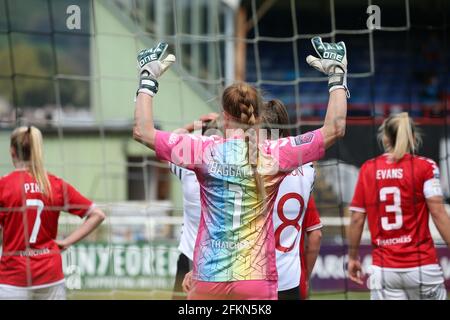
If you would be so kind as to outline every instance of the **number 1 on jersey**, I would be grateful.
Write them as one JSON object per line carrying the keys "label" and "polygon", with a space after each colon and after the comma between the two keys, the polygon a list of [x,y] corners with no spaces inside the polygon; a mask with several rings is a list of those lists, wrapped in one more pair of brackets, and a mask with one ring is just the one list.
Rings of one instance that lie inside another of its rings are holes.
{"label": "number 1 on jersey", "polygon": [[240,218],[241,220],[242,206],[242,199],[243,193],[242,188],[238,185],[233,184],[229,184],[229,189],[230,191],[235,193],[235,197],[233,214],[232,227],[234,229],[238,228],[241,224]]}
{"label": "number 1 on jersey", "polygon": [[37,207],[37,213],[35,221],[29,241],[29,243],[36,243],[37,238],[38,234],[41,224],[41,215],[43,211],[44,207],[44,202],[38,199],[27,199],[26,202],[26,206],[29,207]]}

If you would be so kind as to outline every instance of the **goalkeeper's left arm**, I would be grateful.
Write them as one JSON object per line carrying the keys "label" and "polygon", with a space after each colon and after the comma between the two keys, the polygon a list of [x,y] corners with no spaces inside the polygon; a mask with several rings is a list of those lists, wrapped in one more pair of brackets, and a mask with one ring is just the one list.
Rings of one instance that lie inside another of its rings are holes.
{"label": "goalkeeper's left arm", "polygon": [[166,43],[159,43],[157,46],[149,49],[142,50],[138,55],[139,81],[139,87],[136,93],[135,120],[133,131],[133,135],[134,139],[154,150],[155,140],[155,130],[153,118],[153,98],[158,91],[159,85],[157,80],[170,66],[176,60],[174,55],[171,54],[164,58],[162,58],[168,46]]}
{"label": "goalkeeper's left arm", "polygon": [[329,147],[336,142],[337,139],[342,138],[345,134],[347,107],[347,99],[350,95],[347,86],[347,54],[346,47],[344,42],[332,43],[324,43],[320,37],[315,37],[310,40],[316,52],[319,57],[307,56],[307,63],[319,71],[329,76],[328,86],[330,94],[326,115],[323,127],[320,129],[324,139],[325,148]]}

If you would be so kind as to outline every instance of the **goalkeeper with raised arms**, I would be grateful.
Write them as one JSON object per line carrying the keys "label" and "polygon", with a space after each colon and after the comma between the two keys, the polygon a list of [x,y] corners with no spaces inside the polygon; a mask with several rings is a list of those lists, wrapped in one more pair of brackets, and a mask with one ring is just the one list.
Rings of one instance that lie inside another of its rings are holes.
{"label": "goalkeeper with raised arms", "polygon": [[323,126],[318,129],[301,135],[282,138],[269,140],[262,137],[264,133],[259,129],[263,100],[258,90],[246,83],[236,83],[226,88],[222,95],[223,136],[199,136],[166,132],[155,129],[153,115],[153,99],[159,88],[157,79],[175,62],[175,55],[164,56],[168,44],[159,43],[156,47],[141,51],[138,56],[140,82],[136,97],[134,139],[155,151],[158,158],[194,171],[200,184],[201,218],[194,251],[193,281],[188,299],[255,299],[260,300],[277,299],[277,277],[272,212],[280,184],[286,175],[303,164],[323,158],[326,149],[345,134],[348,89],[346,84],[347,68],[346,48],[344,43],[323,43],[320,37],[313,37],[312,43],[318,57],[308,56],[307,63],[329,77],[329,102]]}

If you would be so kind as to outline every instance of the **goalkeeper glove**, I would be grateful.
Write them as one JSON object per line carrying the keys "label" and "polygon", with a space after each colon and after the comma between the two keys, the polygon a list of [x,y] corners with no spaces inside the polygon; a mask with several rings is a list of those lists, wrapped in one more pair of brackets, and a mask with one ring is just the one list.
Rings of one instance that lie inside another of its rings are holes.
{"label": "goalkeeper glove", "polygon": [[315,37],[310,40],[319,58],[309,55],[306,59],[307,63],[319,71],[329,76],[328,86],[330,92],[337,89],[342,88],[346,90],[347,97],[351,97],[347,85],[347,64],[346,47],[343,41],[336,43],[330,43],[322,42],[321,37]]}
{"label": "goalkeeper glove", "polygon": [[176,60],[175,56],[171,54],[167,55],[163,60],[162,58],[168,46],[168,43],[159,43],[156,47],[151,48],[140,51],[137,58],[140,78],[139,88],[137,94],[141,92],[154,96],[158,91],[158,83],[156,79],[160,77]]}

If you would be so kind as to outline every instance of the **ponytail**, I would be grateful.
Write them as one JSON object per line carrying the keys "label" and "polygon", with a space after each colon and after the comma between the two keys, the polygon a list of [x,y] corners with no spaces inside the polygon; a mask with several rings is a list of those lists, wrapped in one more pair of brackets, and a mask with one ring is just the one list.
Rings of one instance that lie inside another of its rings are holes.
{"label": "ponytail", "polygon": [[[385,151],[390,152],[395,161],[398,161],[403,158],[405,154],[409,152],[414,153],[416,152],[421,142],[421,135],[413,122],[406,112],[404,112],[390,117],[385,120],[379,130],[378,138],[382,141]],[[385,143],[384,139],[388,139]]]}
{"label": "ponytail", "polygon": [[28,168],[31,174],[36,181],[42,193],[46,196],[51,197],[51,188],[47,173],[44,167],[43,154],[43,139],[40,130],[33,126],[29,126],[27,127],[20,127],[14,130],[11,136],[11,146],[16,152],[19,161],[28,162]]}
{"label": "ponytail", "polygon": [[407,113],[406,112],[398,114],[398,119],[397,132],[395,141],[396,141],[392,151],[393,158],[397,161],[401,159],[408,152],[414,153],[415,150],[413,133],[411,127],[410,120]]}
{"label": "ponytail", "polygon": [[51,189],[50,184],[47,173],[44,167],[43,156],[43,151],[42,153],[43,145],[43,141],[41,132],[37,128],[33,127],[29,127],[30,129],[29,133],[30,137],[30,172],[37,182],[41,190],[44,195],[49,196]]}
{"label": "ponytail", "polygon": [[247,146],[247,153],[248,161],[250,165],[255,176],[255,184],[257,192],[257,197],[265,200],[265,192],[264,181],[262,177],[258,172],[259,154],[258,139],[256,130],[253,128],[249,128],[245,134],[245,139]]}

